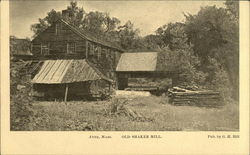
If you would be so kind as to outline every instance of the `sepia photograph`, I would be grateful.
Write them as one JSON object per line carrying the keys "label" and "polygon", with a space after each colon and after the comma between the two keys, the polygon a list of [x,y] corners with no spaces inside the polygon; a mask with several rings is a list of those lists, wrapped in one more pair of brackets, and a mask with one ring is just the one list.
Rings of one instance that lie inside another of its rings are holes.
{"label": "sepia photograph", "polygon": [[223,131],[240,132],[239,91],[239,2],[231,0],[219,1],[48,1],[15,1],[9,1],[9,37],[10,115],[10,131],[151,131]]}

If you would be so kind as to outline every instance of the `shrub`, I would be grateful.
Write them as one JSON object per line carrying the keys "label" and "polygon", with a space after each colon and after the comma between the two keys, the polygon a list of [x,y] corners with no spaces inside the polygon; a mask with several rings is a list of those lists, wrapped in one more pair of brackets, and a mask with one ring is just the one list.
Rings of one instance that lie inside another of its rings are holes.
{"label": "shrub", "polygon": [[26,66],[25,68],[26,63],[21,61],[17,62],[11,62],[10,73],[10,124],[11,130],[30,130],[30,126],[29,124],[31,121],[33,113],[32,106],[32,97],[28,96],[32,88],[32,86],[30,82],[30,78],[26,73]]}
{"label": "shrub", "polygon": [[230,101],[232,98],[232,86],[231,86],[228,73],[227,73],[221,64],[219,64],[217,60],[213,58],[209,58],[209,63],[210,63],[208,67],[209,71],[209,75],[207,79],[207,87],[211,89],[216,90],[220,92],[225,102],[226,101]]}
{"label": "shrub", "polygon": [[169,70],[178,71],[178,84],[182,86],[193,85],[203,85],[205,81],[207,74],[197,69],[200,65],[200,62],[198,58],[194,55],[191,47],[184,49],[177,49],[173,51],[168,50],[167,52],[160,52],[158,57],[159,61],[158,59],[159,66],[163,68],[167,68]]}

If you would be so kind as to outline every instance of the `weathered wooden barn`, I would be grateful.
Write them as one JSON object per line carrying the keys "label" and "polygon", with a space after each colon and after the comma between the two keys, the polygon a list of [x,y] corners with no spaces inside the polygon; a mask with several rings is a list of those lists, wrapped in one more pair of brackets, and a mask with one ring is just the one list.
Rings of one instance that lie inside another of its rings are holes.
{"label": "weathered wooden barn", "polygon": [[33,59],[43,60],[64,59],[87,59],[91,61],[102,72],[107,76],[112,79],[114,78],[114,74],[115,68],[123,51],[119,46],[112,43],[103,39],[98,39],[95,35],[71,25],[62,19],[61,18],[33,39],[31,43],[31,50],[33,55]]}
{"label": "weathered wooden barn", "polygon": [[94,96],[99,94],[95,92],[101,92],[105,88],[111,89],[109,87],[114,86],[113,81],[116,81],[115,69],[118,62],[123,51],[120,47],[102,39],[99,39],[90,33],[79,29],[71,25],[62,19],[60,19],[38,35],[31,41],[32,60],[38,62],[34,70],[36,72],[32,81],[34,84],[34,93],[44,96],[65,96],[65,101],[69,95],[69,97],[87,95]]}

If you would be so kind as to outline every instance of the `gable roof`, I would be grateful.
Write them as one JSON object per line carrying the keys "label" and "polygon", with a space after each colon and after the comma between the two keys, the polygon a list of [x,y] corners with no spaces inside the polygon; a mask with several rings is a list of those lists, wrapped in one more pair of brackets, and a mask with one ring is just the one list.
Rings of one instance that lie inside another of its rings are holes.
{"label": "gable roof", "polygon": [[110,47],[116,49],[120,51],[123,51],[121,47],[120,46],[110,42],[106,40],[97,38],[94,34],[86,30],[80,29],[70,24],[64,20],[63,19],[59,19],[59,20],[70,28],[70,29],[83,38],[84,38],[90,41],[100,44],[104,46]]}
{"label": "gable roof", "polygon": [[108,78],[96,69],[95,69],[91,66],[90,66],[89,62],[84,59],[80,59],[82,60],[45,60],[40,70],[39,71],[32,80],[31,82],[33,83],[46,84],[56,84],[67,83],[80,82],[89,81],[100,80],[102,79],[110,82],[114,82],[112,80]]}
{"label": "gable roof", "polygon": [[155,52],[142,52],[138,53],[123,53],[120,58],[117,66],[116,71],[155,71],[156,67],[157,57],[157,53]]}
{"label": "gable roof", "polygon": [[[78,28],[77,27],[70,24],[66,21],[62,19],[58,19],[55,23],[57,22],[61,22],[62,23],[66,26],[76,34],[82,38],[92,42],[94,42],[101,45],[111,48],[115,49],[121,52],[123,52],[123,50],[120,46],[113,43],[104,39],[99,39],[97,36],[90,32],[89,31]],[[34,37],[33,41],[35,39]],[[41,33],[43,33],[42,31]]]}
{"label": "gable roof", "polygon": [[122,53],[117,66],[116,69],[117,72],[138,72],[136,71],[151,72],[155,71],[162,72],[173,72],[175,68],[175,67],[172,63],[167,57],[167,52],[138,52],[134,53]]}

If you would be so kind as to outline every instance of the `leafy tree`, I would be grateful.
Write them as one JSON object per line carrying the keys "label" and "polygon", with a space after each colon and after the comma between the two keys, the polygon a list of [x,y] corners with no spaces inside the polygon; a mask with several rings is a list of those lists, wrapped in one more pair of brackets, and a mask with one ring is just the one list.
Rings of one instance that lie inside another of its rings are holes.
{"label": "leafy tree", "polygon": [[50,26],[51,25],[56,21],[61,18],[65,20],[71,24],[77,27],[83,27],[83,20],[85,13],[85,11],[81,8],[77,7],[77,2],[71,2],[70,4],[65,11],[67,11],[67,13],[62,15],[62,13],[60,12],[58,12],[53,9],[49,12],[48,12],[46,17],[42,18],[39,18],[39,23],[38,23],[31,25],[31,29],[34,33],[34,36],[32,37],[35,37],[40,33]]}
{"label": "leafy tree", "polygon": [[183,23],[177,22],[175,23],[170,23],[166,25],[164,25],[156,30],[156,34],[160,37],[163,42],[164,45],[162,47],[168,47],[171,49],[169,50],[182,49],[188,48],[189,45],[187,43],[187,35],[184,29],[185,28],[185,24]]}
{"label": "leafy tree", "polygon": [[209,72],[208,81],[215,75],[213,73],[209,73],[210,72],[208,66],[211,65],[209,58],[214,58],[223,68],[229,76],[229,80],[233,88],[233,96],[236,100],[238,98],[239,80],[239,36],[238,13],[238,2],[226,1],[226,8],[217,8],[213,6],[201,8],[197,15],[186,15],[185,30],[188,36],[188,41],[194,45],[194,50],[195,54],[199,56],[202,61],[202,71]]}
{"label": "leafy tree", "polygon": [[210,7],[205,7],[200,10],[197,15],[186,15],[186,20],[185,24],[186,24],[185,30],[188,36],[189,42],[193,44],[194,46],[194,50],[195,54],[199,56],[202,60],[204,64],[207,63],[208,57],[214,57],[216,53],[213,49],[216,48],[220,47],[225,44],[227,43],[222,33],[223,33],[223,26],[226,26],[227,17],[227,13],[224,8],[219,8],[219,9],[214,6],[208,6]]}
{"label": "leafy tree", "polygon": [[92,32],[99,33],[106,33],[114,31],[117,26],[120,22],[120,20],[114,17],[111,18],[108,13],[104,13],[96,11],[94,12],[89,12],[84,19],[84,28]]}
{"label": "leafy tree", "polygon": [[154,50],[161,51],[162,48],[164,48],[164,43],[160,36],[159,35],[155,35],[151,34],[152,35],[148,35],[143,38],[143,42],[146,49],[149,50]]}
{"label": "leafy tree", "polygon": [[39,23],[33,24],[31,25],[31,29],[34,33],[34,34],[33,38],[37,36],[38,34],[42,32],[46,29],[54,22],[60,18],[61,18],[61,14],[60,12],[56,12],[53,8],[50,12],[48,12],[46,17],[42,19],[43,18],[40,18],[38,19]]}
{"label": "leafy tree", "polygon": [[234,22],[239,22],[239,1],[232,0],[228,0],[225,2],[226,8],[226,9],[232,18],[232,20],[236,21]]}
{"label": "leafy tree", "polygon": [[[202,7],[198,13],[194,15],[188,14],[183,14],[186,18],[185,23],[172,23],[166,24],[156,30],[156,36],[161,38],[162,43],[160,47],[164,50],[166,47],[178,53],[187,54],[193,53],[193,55],[200,61],[200,65],[195,65],[191,63],[188,63],[179,58],[180,64],[175,66],[183,65],[183,69],[195,78],[194,76],[199,75],[200,70],[205,73],[207,86],[211,86],[221,88],[222,91],[228,90],[232,93],[223,93],[225,97],[230,94],[232,98],[238,99],[239,81],[239,7],[239,3],[236,1],[229,0],[225,2],[226,8],[218,8],[215,6],[210,6]],[[190,61],[196,62],[196,60],[190,59]],[[187,81],[191,82],[190,80],[183,78]],[[159,45],[159,42],[153,44]],[[175,57],[174,60],[178,61]]]}
{"label": "leafy tree", "polygon": [[66,10],[63,10],[67,12],[67,13],[62,15],[62,18],[68,22],[72,25],[73,25],[79,28],[82,27],[83,27],[83,22],[85,13],[84,9],[77,6],[77,2],[75,2],[71,1],[70,3],[70,7],[69,5]]}
{"label": "leafy tree", "polygon": [[123,26],[119,26],[118,29],[118,34],[120,41],[121,47],[125,49],[135,49],[139,47],[138,45],[139,43],[139,29],[134,29],[134,26],[132,22],[131,21],[127,21]]}
{"label": "leafy tree", "polygon": [[207,74],[202,71],[197,70],[201,64],[199,58],[195,56],[193,51],[192,46],[186,46],[186,48],[172,50],[165,48],[164,51],[160,52],[159,53],[157,60],[158,66],[162,67],[164,70],[164,68],[168,68],[169,70],[173,70],[177,72],[178,73],[176,78],[178,78],[178,85],[186,87],[187,86],[196,86],[201,87],[205,85],[205,81],[207,76]]}
{"label": "leafy tree", "polygon": [[225,101],[230,101],[234,92],[231,90],[234,88],[232,88],[228,72],[224,69],[224,68],[217,60],[213,58],[210,58],[208,59],[209,63],[208,67],[209,69],[209,74],[214,76],[210,76],[209,83],[207,83],[207,87],[220,92],[222,96]]}

